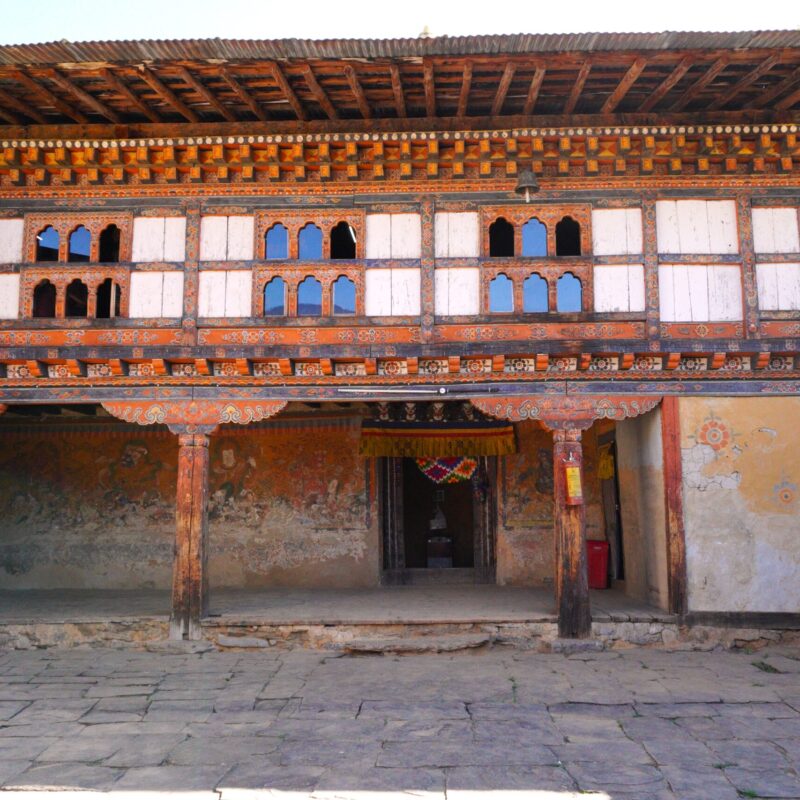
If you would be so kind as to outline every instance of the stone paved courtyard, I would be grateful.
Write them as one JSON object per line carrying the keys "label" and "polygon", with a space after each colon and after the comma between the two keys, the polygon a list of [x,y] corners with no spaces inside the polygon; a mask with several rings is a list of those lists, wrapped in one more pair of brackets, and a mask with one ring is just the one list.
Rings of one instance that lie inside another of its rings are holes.
{"label": "stone paved courtyard", "polygon": [[734,800],[741,797],[800,798],[800,648],[777,646],[754,652],[672,652],[650,649],[548,655],[507,648],[451,655],[353,657],[298,649],[171,654],[129,650],[91,649],[10,651],[0,654],[0,784],[7,790],[59,789],[219,797],[366,798],[529,798],[563,800],[596,792],[599,798],[647,800]]}

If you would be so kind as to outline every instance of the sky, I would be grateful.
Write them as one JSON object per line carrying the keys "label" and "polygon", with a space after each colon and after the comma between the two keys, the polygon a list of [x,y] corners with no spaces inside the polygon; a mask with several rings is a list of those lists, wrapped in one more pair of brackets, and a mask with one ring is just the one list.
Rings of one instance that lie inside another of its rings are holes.
{"label": "sky", "polygon": [[520,33],[630,32],[793,29],[800,28],[800,2],[753,3],[686,0],[670,0],[664,4],[646,0],[628,1],[564,0],[408,0],[402,3],[373,0],[155,0],[0,0],[0,45],[62,40],[152,39],[175,38],[384,38],[417,36],[427,26],[433,35]]}

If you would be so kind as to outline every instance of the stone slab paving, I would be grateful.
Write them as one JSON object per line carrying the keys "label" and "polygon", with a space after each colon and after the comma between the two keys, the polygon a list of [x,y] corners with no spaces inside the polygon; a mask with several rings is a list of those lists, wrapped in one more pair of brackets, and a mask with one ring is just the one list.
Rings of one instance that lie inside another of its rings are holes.
{"label": "stone slab paving", "polygon": [[433,656],[351,656],[303,649],[182,653],[80,648],[0,652],[0,799],[41,791],[86,794],[119,792],[239,800],[275,797],[327,799],[417,797],[459,800],[563,800],[591,796],[607,800],[738,800],[742,798],[800,798],[800,648],[783,645],[756,652],[695,652],[642,649],[545,655],[509,647]]}

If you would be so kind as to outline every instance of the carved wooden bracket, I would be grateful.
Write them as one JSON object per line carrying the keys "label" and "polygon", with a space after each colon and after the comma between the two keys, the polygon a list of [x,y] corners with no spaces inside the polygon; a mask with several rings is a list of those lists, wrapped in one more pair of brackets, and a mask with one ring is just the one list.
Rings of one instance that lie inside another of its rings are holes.
{"label": "carved wooden bracket", "polygon": [[124,421],[141,425],[164,424],[175,434],[209,434],[214,432],[218,425],[227,423],[246,424],[259,421],[276,415],[287,405],[287,401],[265,401],[253,402],[238,400],[186,400],[166,401],[144,400],[102,402],[103,408],[111,415]]}
{"label": "carved wooden bracket", "polygon": [[558,395],[526,396],[499,398],[480,397],[469,400],[475,407],[492,417],[516,422],[529,419],[539,421],[550,431],[577,430],[586,430],[598,419],[620,420],[641,415],[654,409],[662,398],[658,396],[608,396],[580,395],[570,396]]}

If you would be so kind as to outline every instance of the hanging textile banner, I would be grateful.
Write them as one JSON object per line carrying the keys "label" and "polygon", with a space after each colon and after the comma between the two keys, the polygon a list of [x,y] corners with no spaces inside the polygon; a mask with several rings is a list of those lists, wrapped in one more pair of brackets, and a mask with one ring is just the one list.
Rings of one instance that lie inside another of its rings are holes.
{"label": "hanging textile banner", "polygon": [[463,456],[431,458],[417,458],[416,463],[423,474],[436,484],[452,484],[470,480],[475,472],[478,465],[477,459]]}
{"label": "hanging textile banner", "polygon": [[364,456],[377,456],[427,458],[462,456],[491,456],[512,454],[517,452],[513,424],[504,421],[452,422],[441,423],[427,422],[363,421],[359,451]]}

